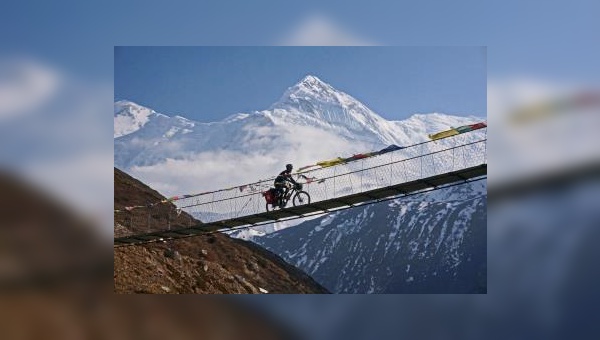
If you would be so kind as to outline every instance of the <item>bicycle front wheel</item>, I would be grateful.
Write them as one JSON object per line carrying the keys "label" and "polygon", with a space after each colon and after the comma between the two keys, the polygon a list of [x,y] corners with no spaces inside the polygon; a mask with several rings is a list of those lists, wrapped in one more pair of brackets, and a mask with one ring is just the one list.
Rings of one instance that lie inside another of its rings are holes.
{"label": "bicycle front wheel", "polygon": [[295,194],[293,198],[293,206],[298,206],[310,204],[310,196],[308,193],[304,191],[300,191]]}

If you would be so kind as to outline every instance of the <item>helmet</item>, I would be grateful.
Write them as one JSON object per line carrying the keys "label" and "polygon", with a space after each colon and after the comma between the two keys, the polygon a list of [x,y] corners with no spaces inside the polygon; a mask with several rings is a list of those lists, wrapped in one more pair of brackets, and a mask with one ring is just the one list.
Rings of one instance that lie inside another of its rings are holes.
{"label": "helmet", "polygon": [[287,164],[286,166],[286,170],[292,171],[291,170],[293,169],[293,165],[291,164]]}

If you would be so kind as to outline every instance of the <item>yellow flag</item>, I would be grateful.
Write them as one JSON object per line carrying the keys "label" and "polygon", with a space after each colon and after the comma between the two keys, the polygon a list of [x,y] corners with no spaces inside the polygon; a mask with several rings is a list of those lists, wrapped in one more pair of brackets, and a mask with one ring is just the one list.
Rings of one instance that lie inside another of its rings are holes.
{"label": "yellow flag", "polygon": [[430,139],[435,140],[448,137],[459,134],[459,132],[455,129],[451,129],[446,131],[445,131],[434,134],[430,134],[428,135]]}
{"label": "yellow flag", "polygon": [[326,161],[317,162],[316,164],[322,167],[327,167],[340,164],[344,162],[344,159],[343,159],[339,157],[338,158]]}

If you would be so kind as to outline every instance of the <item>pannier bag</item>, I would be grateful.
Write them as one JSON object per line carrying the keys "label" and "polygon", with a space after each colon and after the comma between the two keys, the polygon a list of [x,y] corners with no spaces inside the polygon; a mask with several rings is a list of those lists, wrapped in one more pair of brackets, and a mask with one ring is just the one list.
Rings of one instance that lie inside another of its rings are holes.
{"label": "pannier bag", "polygon": [[275,202],[275,193],[273,188],[270,189],[262,193],[267,203],[272,204]]}

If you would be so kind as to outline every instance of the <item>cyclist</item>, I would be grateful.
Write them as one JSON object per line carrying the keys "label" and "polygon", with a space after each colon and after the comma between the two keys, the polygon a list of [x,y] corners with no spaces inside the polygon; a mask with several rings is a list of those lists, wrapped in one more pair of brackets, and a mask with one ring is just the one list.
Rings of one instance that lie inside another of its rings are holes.
{"label": "cyclist", "polygon": [[286,169],[279,174],[275,179],[274,184],[276,190],[277,198],[280,208],[284,208],[283,196],[284,198],[289,189],[285,182],[290,182],[296,185],[297,183],[292,177],[291,173],[293,169],[293,164],[287,164]]}

